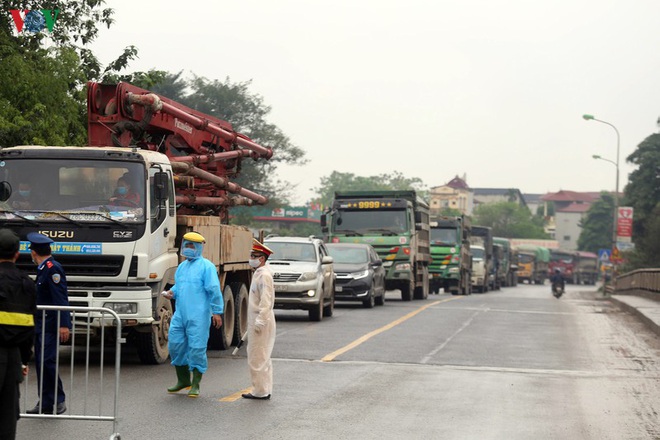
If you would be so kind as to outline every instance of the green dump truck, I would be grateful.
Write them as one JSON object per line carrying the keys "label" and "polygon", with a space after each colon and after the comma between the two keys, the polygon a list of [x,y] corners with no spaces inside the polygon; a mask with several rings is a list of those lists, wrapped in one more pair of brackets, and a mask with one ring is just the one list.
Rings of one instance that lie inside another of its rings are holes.
{"label": "green dump truck", "polygon": [[462,216],[442,216],[430,220],[430,241],[431,263],[429,267],[430,283],[431,292],[438,294],[441,287],[446,292],[450,292],[454,295],[461,294],[466,295],[471,293],[471,285],[472,263],[469,240],[471,233],[471,227],[468,217]]}
{"label": "green dump truck", "polygon": [[494,237],[493,242],[501,248],[501,253],[498,271],[498,277],[501,286],[507,287],[516,286],[518,281],[517,273],[518,267],[518,259],[517,254],[514,250],[509,239],[501,237]]}
{"label": "green dump truck", "polygon": [[404,191],[376,191],[336,192],[330,209],[321,216],[321,227],[327,242],[367,243],[373,246],[378,253],[386,270],[386,289],[400,289],[402,300],[423,299],[428,298],[429,286],[429,265],[430,261],[429,238],[430,231],[429,205],[412,190]]}

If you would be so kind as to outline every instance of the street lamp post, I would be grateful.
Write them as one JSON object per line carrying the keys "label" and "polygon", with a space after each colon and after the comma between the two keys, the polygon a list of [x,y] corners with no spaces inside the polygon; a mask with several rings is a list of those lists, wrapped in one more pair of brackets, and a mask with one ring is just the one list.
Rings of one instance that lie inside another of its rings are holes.
{"label": "street lamp post", "polygon": [[616,178],[614,198],[613,230],[612,233],[612,251],[617,248],[617,223],[619,199],[619,168],[620,146],[620,135],[618,129],[612,124],[606,121],[595,118],[594,115],[584,114],[582,118],[588,121],[593,120],[607,125],[613,128],[617,137],[617,141],[616,160],[615,162],[608,159],[603,158],[598,155],[594,155],[593,158],[607,161],[615,165],[616,169]]}

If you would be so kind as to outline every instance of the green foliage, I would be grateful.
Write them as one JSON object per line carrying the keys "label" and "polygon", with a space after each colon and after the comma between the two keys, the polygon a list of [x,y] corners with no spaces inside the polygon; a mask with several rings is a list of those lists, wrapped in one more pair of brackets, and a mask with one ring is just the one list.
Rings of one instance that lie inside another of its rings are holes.
{"label": "green foliage", "polygon": [[444,216],[457,217],[462,215],[462,212],[459,210],[454,208],[444,207],[439,210],[439,215]]}
{"label": "green foliage", "polygon": [[543,229],[542,219],[537,217],[533,217],[528,209],[514,202],[498,202],[500,203],[486,204],[479,205],[474,211],[472,224],[476,225],[492,227],[494,236],[508,238],[530,238],[545,239],[549,238]]}
{"label": "green foliage", "polygon": [[626,256],[629,260],[628,269],[655,267],[660,267],[660,134],[653,134],[645,139],[632,154],[628,156],[627,161],[637,166],[636,170],[629,175],[629,181],[625,189],[625,195],[622,206],[632,206],[634,210],[633,239],[635,246],[635,251]]}
{"label": "green foliage", "polygon": [[580,223],[581,231],[577,244],[579,250],[597,253],[599,249],[610,249],[612,246],[612,235],[614,208],[614,202],[613,195],[603,191],[600,198],[591,205],[584,218]]}
{"label": "green foliage", "polygon": [[[33,10],[42,9],[60,9],[51,32],[46,31],[31,33],[24,30],[18,35],[12,16],[6,11],[0,17],[0,118],[0,147],[26,144],[59,145],[83,145],[86,140],[86,92],[84,88],[86,81],[100,78],[102,68],[95,56],[86,46],[96,38],[100,26],[110,26],[113,22],[111,9],[103,8],[104,0],[90,0],[50,3],[24,0],[13,2],[7,9]],[[103,71],[110,72],[123,68],[138,53],[132,45]]]}
{"label": "green foliage", "polygon": [[406,177],[401,173],[396,171],[391,174],[383,174],[375,176],[357,176],[352,173],[345,173],[334,171],[329,175],[321,177],[320,187],[314,189],[318,197],[314,199],[314,203],[320,203],[326,206],[330,205],[334,197],[335,191],[357,191],[380,190],[409,190],[413,189],[419,192],[421,197],[425,197],[426,193],[425,186],[421,179],[414,177]]}
{"label": "green foliage", "polygon": [[256,162],[251,159],[243,159],[240,166],[240,174],[231,179],[240,185],[268,197],[273,205],[287,204],[295,187],[287,182],[272,180],[278,164],[303,165],[307,162],[304,151],[298,147],[275,125],[267,122],[266,118],[272,109],[265,104],[262,97],[249,91],[250,81],[234,83],[227,77],[224,81],[212,80],[195,76],[190,80],[182,79],[182,71],[174,74],[155,70],[150,71],[127,79],[135,85],[147,88],[152,91],[201,112],[229,122],[235,130],[247,136],[262,146],[272,146],[274,154],[270,160]]}

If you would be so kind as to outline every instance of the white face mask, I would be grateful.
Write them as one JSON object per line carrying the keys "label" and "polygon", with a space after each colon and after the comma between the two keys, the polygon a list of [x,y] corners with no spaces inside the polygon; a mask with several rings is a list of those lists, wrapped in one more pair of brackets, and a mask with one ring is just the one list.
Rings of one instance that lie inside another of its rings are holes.
{"label": "white face mask", "polygon": [[261,263],[260,259],[249,259],[248,263],[249,263],[250,266],[254,268],[258,268],[261,264]]}

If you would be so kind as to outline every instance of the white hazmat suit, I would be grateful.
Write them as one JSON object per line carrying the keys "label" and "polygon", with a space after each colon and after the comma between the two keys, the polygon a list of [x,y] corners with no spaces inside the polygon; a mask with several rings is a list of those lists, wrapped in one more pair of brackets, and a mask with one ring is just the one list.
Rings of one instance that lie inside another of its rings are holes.
{"label": "white hazmat suit", "polygon": [[253,388],[251,394],[257,397],[266,397],[272,393],[273,377],[271,355],[274,345],[276,333],[276,326],[273,308],[275,295],[272,274],[268,266],[261,266],[254,273],[249,293],[248,314],[248,343],[247,350],[248,364]]}

